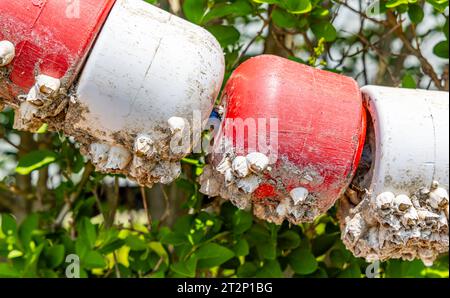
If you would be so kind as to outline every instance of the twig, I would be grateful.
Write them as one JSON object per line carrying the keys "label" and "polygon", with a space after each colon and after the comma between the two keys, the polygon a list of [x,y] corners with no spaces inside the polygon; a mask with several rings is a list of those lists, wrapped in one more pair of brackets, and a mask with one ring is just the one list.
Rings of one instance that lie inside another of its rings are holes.
{"label": "twig", "polygon": [[[431,78],[437,88],[441,90],[445,90],[445,88],[442,84],[442,82],[439,78],[433,67],[427,59],[423,55],[420,48],[419,44],[417,44],[417,48],[414,47],[409,39],[405,35],[400,25],[395,31],[396,34],[400,39],[408,51],[419,59],[423,72]],[[396,16],[391,12],[387,13],[388,18],[388,22],[392,27],[396,26],[399,22],[398,23]]]}
{"label": "twig", "polygon": [[152,228],[152,218],[148,208],[147,198],[146,194],[146,190],[145,187],[140,187],[141,196],[143,205],[147,217],[148,227],[150,231]]}
{"label": "twig", "polygon": [[108,218],[105,225],[107,227],[105,228],[110,228],[114,223],[114,221],[118,206],[120,198],[119,189],[119,179],[117,175],[114,180],[114,191],[113,198],[111,204],[111,210]]}
{"label": "twig", "polygon": [[82,177],[79,184],[78,184],[76,192],[72,194],[63,207],[59,213],[55,221],[55,227],[57,227],[61,225],[64,218],[69,211],[71,206],[81,194],[83,190],[84,187],[89,180],[90,175],[94,172],[95,168],[93,164],[90,162],[88,162],[85,167]]}
{"label": "twig", "polygon": [[232,68],[233,70],[236,66],[241,60],[245,55],[251,46],[257,39],[257,38],[262,36],[262,34],[267,26],[270,23],[265,21],[263,25],[256,35],[252,39],[247,45],[236,60],[234,62],[232,66]]}
{"label": "twig", "polygon": [[169,198],[162,185],[160,183],[160,187],[165,201],[165,210],[163,214],[160,219],[160,224],[166,220],[170,215],[170,202]]}

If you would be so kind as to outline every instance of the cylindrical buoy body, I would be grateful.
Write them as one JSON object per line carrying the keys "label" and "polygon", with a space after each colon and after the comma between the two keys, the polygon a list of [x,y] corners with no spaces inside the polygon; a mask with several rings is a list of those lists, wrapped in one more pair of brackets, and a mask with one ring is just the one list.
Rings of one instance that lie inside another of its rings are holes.
{"label": "cylindrical buoy body", "polygon": [[30,89],[35,85],[37,76],[44,75],[61,80],[61,87],[69,88],[77,76],[88,53],[101,27],[114,3],[114,0],[95,0],[69,1],[9,0],[0,0],[0,41],[6,41],[12,43],[14,47],[14,59],[4,66],[6,71],[0,73],[0,98],[17,104],[17,97],[28,94]]}
{"label": "cylindrical buoy body", "polygon": [[369,116],[367,143],[366,149],[370,165],[363,171],[358,171],[354,185],[365,190],[360,196],[361,202],[355,206],[344,201],[340,207],[340,213],[346,215],[341,218],[343,242],[356,256],[363,257],[370,261],[375,260],[386,260],[392,258],[401,258],[409,260],[420,257],[428,266],[441,253],[448,251],[449,242],[448,233],[448,225],[449,147],[449,100],[447,92],[408,89],[373,86],[361,88]]}
{"label": "cylindrical buoy body", "polygon": [[224,57],[220,45],[208,31],[143,1],[130,0],[30,1],[21,0],[15,1],[0,0],[0,59],[0,98],[15,109],[15,129],[36,131],[46,122],[50,130],[61,130],[81,143],[81,151],[90,158],[98,170],[107,173],[121,173],[143,185],[151,185],[156,182],[169,183],[180,174],[180,159],[189,153],[199,140],[222,84],[224,72]]}
{"label": "cylindrical buoy body", "polygon": [[[253,210],[256,215],[267,220],[279,223],[286,219],[294,223],[311,220],[331,207],[350,182],[358,164],[365,135],[365,115],[358,85],[353,79],[334,73],[317,69],[276,56],[264,55],[247,60],[235,70],[224,89],[222,102],[224,111],[222,128],[217,137],[212,157],[214,170],[207,169],[201,180],[203,192],[212,196],[219,195],[229,199],[242,208],[253,206]],[[258,162],[264,166],[258,167]],[[247,165],[251,171],[246,170]]]}
{"label": "cylindrical buoy body", "polygon": [[[109,15],[81,74],[75,93],[76,100],[70,105],[68,114],[71,120],[66,122],[66,129],[71,131],[80,142],[88,145],[85,149],[99,170],[105,172],[118,171],[147,186],[157,182],[170,182],[178,176],[180,168],[179,162],[181,157],[189,153],[196,141],[200,140],[201,131],[207,121],[221,87],[224,73],[224,57],[221,47],[213,36],[202,28],[142,1],[126,0],[118,0]],[[181,132],[188,140],[183,152],[175,152],[171,146],[172,139]],[[193,130],[199,132],[194,136]]]}

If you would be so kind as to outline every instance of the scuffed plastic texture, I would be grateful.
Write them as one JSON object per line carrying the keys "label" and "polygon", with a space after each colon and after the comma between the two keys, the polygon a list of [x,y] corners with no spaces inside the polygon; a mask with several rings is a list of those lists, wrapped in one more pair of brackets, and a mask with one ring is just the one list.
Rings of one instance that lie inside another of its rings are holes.
{"label": "scuffed plastic texture", "polygon": [[[256,216],[272,222],[279,223],[286,219],[293,223],[310,221],[330,208],[350,182],[359,161],[365,134],[365,115],[362,105],[362,98],[357,84],[353,79],[333,73],[316,69],[277,56],[263,55],[246,61],[233,73],[224,90],[223,103],[225,121],[214,146],[226,148],[212,156],[212,167],[206,169],[200,180],[203,192],[212,196],[220,195],[242,208],[252,208]],[[245,156],[248,152],[247,143],[257,142],[252,134],[245,135],[244,148],[239,148],[224,132],[229,131],[227,119],[264,119],[266,124],[270,123],[270,118],[278,120],[278,132],[267,130],[262,138],[268,145],[271,136],[277,138],[277,147],[270,150],[278,153],[276,157],[268,155],[270,161],[268,167],[262,171],[254,171],[247,177],[241,178],[236,170],[228,170],[234,159],[241,155]],[[236,154],[240,151],[245,154]]]}
{"label": "scuffed plastic texture", "polygon": [[10,64],[0,69],[0,99],[16,107],[20,105],[17,96],[26,95],[34,84],[37,75],[47,75],[62,80],[62,87],[69,88],[75,79],[95,39],[115,0],[86,0],[76,1],[76,6],[65,1],[45,0],[34,1],[28,0],[0,0],[0,40],[6,40],[14,44],[16,53],[15,58]]}
{"label": "scuffed plastic texture", "polygon": [[[82,149],[93,160],[97,170],[108,173],[122,173],[143,185],[151,186],[154,182],[169,183],[178,177],[180,170],[180,159],[187,154],[201,137],[192,133],[194,129],[200,133],[207,121],[221,87],[224,73],[224,57],[221,47],[213,36],[202,28],[142,1],[118,0],[113,8],[100,34],[84,68],[68,111],[65,130],[83,144]],[[170,141],[179,136],[191,137],[190,145],[182,151],[172,150]]]}
{"label": "scuffed plastic texture", "polygon": [[368,110],[371,116],[374,135],[372,165],[364,180],[369,181],[361,202],[356,207],[347,201],[343,200],[340,209],[343,241],[356,256],[363,257],[370,261],[397,258],[410,260],[416,258],[422,259],[426,265],[430,265],[439,254],[448,251],[449,242],[448,237],[449,137],[449,104],[447,92],[393,88],[373,86],[367,86],[362,88]]}

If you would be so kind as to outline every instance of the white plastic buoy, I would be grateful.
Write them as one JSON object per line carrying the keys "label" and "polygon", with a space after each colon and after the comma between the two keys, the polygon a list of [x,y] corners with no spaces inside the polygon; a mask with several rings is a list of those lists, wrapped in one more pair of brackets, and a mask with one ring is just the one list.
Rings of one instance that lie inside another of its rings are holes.
{"label": "white plastic buoy", "polygon": [[[81,75],[76,89],[75,100],[70,103],[66,127],[77,140],[85,145],[84,153],[92,157],[98,171],[109,172],[113,168],[142,184],[149,185],[158,182],[173,181],[178,173],[179,161],[199,140],[189,138],[197,120],[197,129],[203,129],[213,108],[213,104],[220,90],[224,73],[224,57],[220,46],[213,36],[202,28],[166,12],[143,1],[120,0],[115,3],[98,37]],[[118,154],[116,158],[126,158],[122,161],[114,160],[112,168],[110,163],[95,163],[95,152],[89,150],[89,144],[93,138],[96,143],[102,143],[128,150],[132,156],[131,163],[128,154]],[[171,150],[171,139],[186,134],[191,143],[182,151]],[[160,168],[159,163],[165,163]]]}
{"label": "white plastic buoy", "polygon": [[354,207],[342,203],[338,214],[348,215],[341,219],[343,243],[358,257],[362,257],[369,261],[378,260],[382,261],[394,258],[401,258],[406,260],[421,259],[425,265],[431,265],[439,254],[448,252],[449,244],[448,208],[449,166],[449,106],[448,93],[444,92],[371,86],[361,88],[371,120],[368,124],[368,142],[371,156],[370,169],[365,170],[361,177],[356,176],[353,185],[366,190],[362,195],[361,202]]}
{"label": "white plastic buoy", "polygon": [[394,88],[375,86],[365,86],[361,90],[365,97],[368,110],[373,120],[373,126],[375,134],[375,150],[372,180],[369,190],[375,194],[388,191],[398,194],[403,192],[412,193],[423,187],[430,187],[433,181],[438,181],[442,187],[449,189],[449,96],[448,92]]}

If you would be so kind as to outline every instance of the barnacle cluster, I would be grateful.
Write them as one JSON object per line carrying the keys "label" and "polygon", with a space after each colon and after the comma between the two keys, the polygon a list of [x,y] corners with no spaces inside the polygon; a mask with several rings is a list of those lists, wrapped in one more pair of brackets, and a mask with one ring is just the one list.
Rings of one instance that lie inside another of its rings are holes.
{"label": "barnacle cluster", "polygon": [[364,258],[370,262],[377,260],[384,261],[388,259],[397,258],[408,260],[419,258],[428,266],[442,253],[448,252],[449,246],[449,196],[447,190],[439,186],[439,182],[433,182],[430,188],[424,187],[411,194],[395,194],[387,191],[377,195],[366,194],[358,205],[347,212],[347,216],[343,219],[342,239],[347,248],[352,251],[355,256]]}

